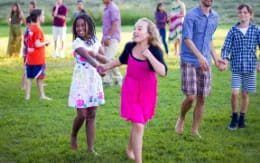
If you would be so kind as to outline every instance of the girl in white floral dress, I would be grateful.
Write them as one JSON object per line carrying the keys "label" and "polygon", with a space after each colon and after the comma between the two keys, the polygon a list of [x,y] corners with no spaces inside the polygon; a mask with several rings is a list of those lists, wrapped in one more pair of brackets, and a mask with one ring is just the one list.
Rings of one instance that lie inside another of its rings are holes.
{"label": "girl in white floral dress", "polygon": [[74,120],[73,125],[71,137],[71,149],[78,149],[77,140],[77,135],[79,130],[84,122],[86,120],[86,131],[87,137],[88,151],[97,154],[94,150],[95,124],[95,118],[96,108],[101,104],[105,103],[101,76],[105,74],[102,74],[101,66],[99,66],[99,62],[106,63],[106,59],[103,55],[103,51],[101,45],[97,39],[95,35],[95,27],[93,22],[91,18],[85,14],[77,16],[73,24],[73,43],[72,47],[75,60],[75,65],[71,85],[69,96],[69,106],[77,109],[77,114]]}

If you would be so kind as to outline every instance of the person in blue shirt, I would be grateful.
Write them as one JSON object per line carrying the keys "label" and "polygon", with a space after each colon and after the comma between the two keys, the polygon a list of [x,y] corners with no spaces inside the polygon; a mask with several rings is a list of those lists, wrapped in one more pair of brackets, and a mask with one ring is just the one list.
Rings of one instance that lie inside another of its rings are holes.
{"label": "person in blue shirt", "polygon": [[184,19],[182,40],[180,56],[181,58],[182,84],[182,90],[185,95],[185,98],[181,106],[181,112],[176,124],[175,129],[176,133],[181,134],[183,131],[184,122],[186,113],[190,110],[194,101],[196,101],[193,115],[193,120],[192,131],[194,135],[200,137],[199,130],[199,125],[202,118],[206,97],[210,94],[211,90],[211,62],[212,57],[217,67],[222,64],[225,64],[225,62],[218,58],[213,44],[213,35],[217,27],[218,21],[218,16],[216,12],[211,9],[214,0],[200,0],[200,5],[190,10],[186,15]]}
{"label": "person in blue shirt", "polygon": [[[257,68],[257,58],[256,54],[257,46],[260,46],[260,28],[256,25],[251,23],[251,19],[253,18],[253,10],[249,5],[245,4],[238,5],[238,12],[239,22],[232,27],[228,33],[222,50],[222,57],[226,63],[230,62],[232,75],[232,79],[231,83],[232,87],[232,94],[231,98],[232,112],[231,121],[228,127],[231,130],[235,130],[237,127],[242,128],[246,128],[245,121],[245,116],[247,109],[249,101],[249,93],[253,93],[256,92],[256,69],[260,72],[260,67],[259,63]],[[239,119],[237,111],[238,113],[239,90],[242,85],[242,100]],[[227,64],[220,66],[223,71],[227,68]]]}

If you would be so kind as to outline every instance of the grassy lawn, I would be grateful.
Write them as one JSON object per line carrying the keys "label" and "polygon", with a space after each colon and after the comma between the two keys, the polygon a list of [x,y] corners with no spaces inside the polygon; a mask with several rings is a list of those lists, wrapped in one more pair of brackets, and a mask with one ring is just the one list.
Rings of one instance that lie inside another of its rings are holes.
{"label": "grassy lawn", "polygon": [[[22,58],[3,58],[7,44],[8,29],[4,26],[0,26],[0,74],[0,162],[73,162],[106,163],[119,163],[130,162],[125,155],[125,151],[128,140],[128,136],[131,125],[119,117],[119,106],[120,88],[117,86],[103,89],[105,90],[106,104],[100,107],[97,113],[97,122],[95,148],[101,155],[98,158],[86,152],[86,140],[84,126],[80,131],[78,139],[80,149],[77,151],[72,151],[69,144],[70,134],[73,120],[75,115],[75,111],[67,106],[68,96],[73,67],[73,60],[71,53],[71,37],[70,28],[68,28],[68,33],[66,51],[67,58],[63,59],[54,59],[50,57],[52,55],[53,45],[47,48],[47,77],[45,81],[48,85],[45,88],[46,94],[54,99],[53,101],[39,101],[37,89],[34,82],[32,92],[32,97],[30,101],[24,101],[24,92],[20,88],[23,69]],[[143,161],[155,163],[182,162],[260,162],[260,88],[259,86],[256,94],[251,94],[249,109],[247,115],[247,128],[234,131],[227,130],[227,126],[230,120],[230,71],[220,72],[213,66],[213,88],[212,95],[208,97],[205,109],[204,118],[202,122],[200,131],[203,138],[201,139],[195,137],[191,135],[192,112],[189,112],[186,119],[184,135],[177,135],[174,131],[174,127],[180,109],[180,105],[183,99],[183,95],[180,89],[180,81],[179,58],[170,54],[169,56],[165,56],[169,69],[168,77],[164,78],[159,78],[159,96],[156,114],[155,118],[148,123],[145,130],[143,152]],[[230,26],[226,25],[221,25],[218,29],[215,35],[215,45],[219,54],[223,41]],[[119,51],[121,51],[124,45],[131,37],[132,26],[123,27],[122,40]],[[51,27],[44,27],[47,39],[51,39]],[[101,34],[101,29],[99,26],[97,36],[100,38]],[[125,69],[124,66],[119,69],[124,75]],[[258,78],[258,86],[260,85],[260,79]]]}

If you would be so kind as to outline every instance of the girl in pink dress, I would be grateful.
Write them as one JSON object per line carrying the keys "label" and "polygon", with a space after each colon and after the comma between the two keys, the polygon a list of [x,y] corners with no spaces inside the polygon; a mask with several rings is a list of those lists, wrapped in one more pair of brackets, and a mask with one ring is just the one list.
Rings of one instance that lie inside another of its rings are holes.
{"label": "girl in pink dress", "polygon": [[121,55],[118,60],[114,60],[104,67],[105,71],[112,69],[123,64],[128,64],[127,68],[126,75],[123,82],[121,93],[121,117],[132,123],[132,127],[129,138],[129,143],[127,149],[127,156],[131,159],[138,163],[142,162],[142,145],[143,140],[144,126],[149,120],[153,118],[155,111],[157,96],[157,83],[156,74],[159,74],[161,76],[166,76],[167,70],[166,64],[163,59],[163,51],[161,45],[159,34],[155,24],[147,18],[142,18],[137,21],[133,34],[133,42],[127,43],[122,54]]}

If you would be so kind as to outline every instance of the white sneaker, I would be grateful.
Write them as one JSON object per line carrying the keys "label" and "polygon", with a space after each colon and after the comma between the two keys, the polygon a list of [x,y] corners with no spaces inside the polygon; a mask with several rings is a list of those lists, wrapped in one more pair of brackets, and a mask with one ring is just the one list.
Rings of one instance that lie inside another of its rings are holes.
{"label": "white sneaker", "polygon": [[60,57],[63,58],[65,57],[64,52],[64,50],[62,50],[60,54]]}
{"label": "white sneaker", "polygon": [[54,52],[52,57],[55,58],[59,55],[56,54],[58,54],[56,50],[55,52]]}

